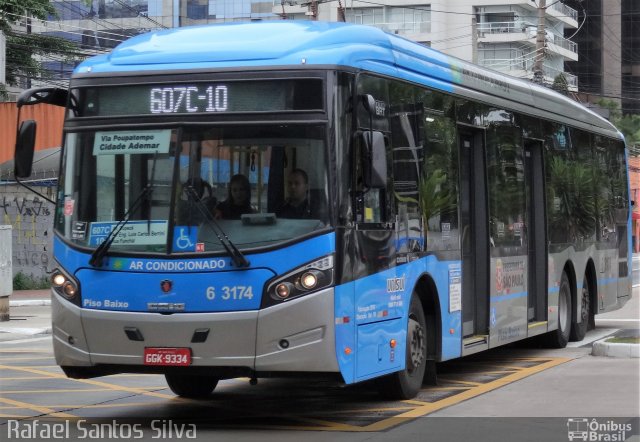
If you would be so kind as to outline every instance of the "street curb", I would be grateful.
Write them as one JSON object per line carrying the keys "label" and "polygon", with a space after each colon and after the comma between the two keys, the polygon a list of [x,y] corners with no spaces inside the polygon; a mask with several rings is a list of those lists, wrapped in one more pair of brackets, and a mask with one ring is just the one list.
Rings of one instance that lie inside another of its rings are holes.
{"label": "street curb", "polygon": [[593,343],[592,352],[592,356],[601,356],[619,358],[640,358],[640,345],[636,344],[614,343],[606,342],[606,338]]}
{"label": "street curb", "polygon": [[50,336],[52,333],[52,328],[4,328],[0,327],[0,342],[6,342],[16,340]]}
{"label": "street curb", "polygon": [[51,299],[33,299],[31,300],[14,300],[9,302],[10,307],[21,307],[42,306],[51,306]]}

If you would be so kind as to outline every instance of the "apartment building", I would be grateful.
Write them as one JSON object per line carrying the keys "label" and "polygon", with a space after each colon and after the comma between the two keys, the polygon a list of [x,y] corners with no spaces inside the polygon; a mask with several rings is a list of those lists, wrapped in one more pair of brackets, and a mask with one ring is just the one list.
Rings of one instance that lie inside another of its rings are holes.
{"label": "apartment building", "polygon": [[640,113],[640,2],[636,0],[592,0],[580,2],[575,0],[567,0],[579,10],[581,27],[574,40],[579,44],[580,59],[566,64],[567,69],[579,78],[579,89],[584,101],[594,102],[603,97],[616,101],[624,113]]}
{"label": "apartment building", "polygon": [[[344,16],[345,21],[376,26],[438,49],[448,54],[523,78],[532,78],[536,44],[539,0],[433,0],[429,3],[421,3],[409,0],[345,0],[339,1],[271,0],[94,0],[90,4],[86,0],[52,0],[58,12],[58,20],[32,24],[33,32],[41,32],[75,40],[88,54],[110,49],[129,36],[152,29],[231,21],[286,19],[292,20],[311,19],[338,21]],[[551,84],[559,74],[565,72],[565,62],[578,60],[578,46],[573,42],[565,38],[565,34],[578,28],[578,11],[558,1],[546,0],[549,4],[544,10],[546,38],[543,69],[545,82]],[[47,67],[55,71],[60,79],[67,78],[73,67],[61,60],[46,60]],[[564,73],[569,89],[577,90],[578,81],[575,75]]]}
{"label": "apartment building", "polygon": [[[536,46],[539,0],[434,0],[429,3],[419,3],[408,0],[378,0],[359,2],[354,0],[340,2],[344,8],[345,21],[376,26],[429,46],[451,55],[521,78],[532,78]],[[549,5],[544,8],[544,15],[546,36],[543,69],[545,82],[551,84],[558,75],[563,73],[570,89],[576,90],[578,84],[576,76],[565,72],[564,62],[578,60],[578,46],[564,37],[566,32],[578,29],[578,11],[558,1],[548,0]],[[287,19],[307,18],[315,14],[311,6],[291,5],[289,1],[274,0],[274,12],[283,13]],[[317,19],[335,21],[339,19],[338,1],[317,4]]]}

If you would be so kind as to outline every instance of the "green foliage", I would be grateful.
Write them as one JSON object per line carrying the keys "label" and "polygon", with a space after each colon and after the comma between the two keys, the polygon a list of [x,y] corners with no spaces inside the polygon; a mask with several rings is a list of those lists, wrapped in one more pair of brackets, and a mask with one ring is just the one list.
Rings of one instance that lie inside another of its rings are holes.
{"label": "green foliage", "polygon": [[614,123],[616,126],[625,136],[626,141],[628,145],[640,145],[640,114],[631,114],[623,116]]}
{"label": "green foliage", "polygon": [[636,145],[640,145],[640,115],[634,114],[623,115],[616,101],[605,99],[601,99],[595,102],[602,108],[609,110],[610,114],[610,120],[625,137],[627,145],[631,146]]}
{"label": "green foliage", "polygon": [[13,279],[13,290],[32,290],[47,289],[51,287],[49,279],[45,276],[39,277],[35,277],[32,275],[27,275],[22,272],[18,272]]}
{"label": "green foliage", "polygon": [[[37,80],[46,80],[51,78],[50,72],[44,68],[41,62],[37,60],[35,56],[52,56],[63,61],[73,63],[78,61],[77,46],[72,42],[66,39],[38,34],[28,34],[25,30],[12,26],[22,22],[25,15],[36,19],[46,20],[50,16],[56,16],[56,12],[52,2],[45,0],[0,0],[0,30],[6,35],[6,85],[17,86],[20,78],[25,77]],[[7,95],[3,84],[0,88],[0,99],[6,99]]]}
{"label": "green foliage", "polygon": [[3,11],[0,15],[0,29],[7,34],[12,33],[11,25],[20,20],[20,16],[30,15],[31,17],[44,20],[50,15],[56,16],[56,12],[52,2],[48,0],[0,0],[0,11]]}
{"label": "green foliage", "polygon": [[[557,156],[550,159],[549,165],[550,171],[548,184],[549,202],[551,206],[549,231],[556,229],[569,232],[570,238],[585,238],[591,236],[595,231],[597,221],[594,216],[596,212],[596,199],[593,194],[594,184],[594,170],[590,165],[575,161],[570,161]],[[606,199],[600,202],[600,206],[604,205]]]}
{"label": "green foliage", "polygon": [[557,76],[556,76],[552,85],[552,89],[558,92],[562,93],[566,95],[568,94],[569,90],[568,84],[566,78],[563,73],[561,73]]}
{"label": "green foliage", "polygon": [[419,184],[420,199],[422,203],[421,209],[424,220],[428,220],[433,217],[447,213],[454,208],[454,198],[446,189],[445,184],[449,180],[442,169],[437,169],[425,174]]}
{"label": "green foliage", "polygon": [[[456,137],[456,129],[450,118],[434,115],[427,132],[429,150],[425,160],[422,179],[419,184],[420,205],[423,218],[426,221],[438,216],[445,215],[456,210],[456,196],[457,188],[453,185],[457,180],[457,176],[452,176],[452,171],[456,167],[451,163],[455,161]],[[438,103],[439,107],[446,110],[448,106],[444,103]],[[452,102],[447,104],[451,106]]]}

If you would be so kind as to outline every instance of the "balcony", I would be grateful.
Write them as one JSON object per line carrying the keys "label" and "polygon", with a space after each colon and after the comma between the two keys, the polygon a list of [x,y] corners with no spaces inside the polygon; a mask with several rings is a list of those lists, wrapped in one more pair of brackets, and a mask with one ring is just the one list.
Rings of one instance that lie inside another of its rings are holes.
{"label": "balcony", "polygon": [[480,34],[495,34],[516,33],[520,34],[529,32],[528,30],[532,28],[535,32],[535,25],[519,21],[513,21],[509,22],[488,22],[478,23],[477,29]]}
{"label": "balcony", "polygon": [[556,45],[573,53],[577,54],[577,44],[565,38],[554,34],[551,37],[547,34],[547,40]]}
{"label": "balcony", "polygon": [[406,22],[376,23],[371,25],[388,32],[400,35],[413,34],[422,34],[431,32],[431,21],[427,22]]}
{"label": "balcony", "polygon": [[[507,43],[516,42],[527,43],[535,47],[536,42],[537,26],[529,22],[519,21],[513,21],[509,22],[486,22],[478,23],[477,28],[480,43]],[[547,30],[546,35],[547,46],[548,50],[565,58],[574,61],[578,60],[577,44]]]}
{"label": "balcony", "polygon": [[[486,59],[480,62],[482,66],[520,78],[531,78],[533,75],[533,58],[529,58],[522,59]],[[559,74],[563,74],[567,82],[569,90],[577,91],[578,87],[578,77],[558,69],[544,64],[543,71],[547,83],[552,84],[555,79]]]}
{"label": "balcony", "polygon": [[[578,17],[578,11],[558,1],[555,1],[549,5],[547,9],[560,13],[563,17],[567,17],[568,19],[573,20],[577,23]],[[551,14],[554,15],[556,14]]]}

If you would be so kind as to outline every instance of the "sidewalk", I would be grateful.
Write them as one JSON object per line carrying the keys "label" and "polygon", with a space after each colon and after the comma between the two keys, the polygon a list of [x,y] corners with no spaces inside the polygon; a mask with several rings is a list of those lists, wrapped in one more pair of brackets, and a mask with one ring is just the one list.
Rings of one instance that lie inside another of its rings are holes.
{"label": "sidewalk", "polygon": [[0,342],[12,341],[51,335],[51,306],[50,290],[26,290],[24,291],[15,291],[10,295],[9,300],[10,309],[9,310],[10,320],[0,322]]}

